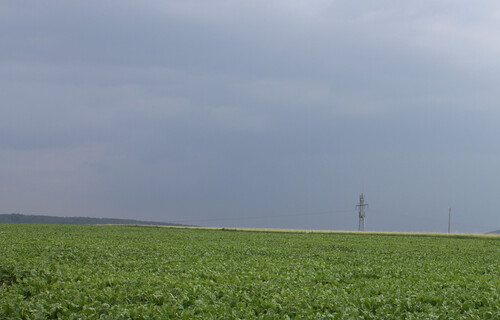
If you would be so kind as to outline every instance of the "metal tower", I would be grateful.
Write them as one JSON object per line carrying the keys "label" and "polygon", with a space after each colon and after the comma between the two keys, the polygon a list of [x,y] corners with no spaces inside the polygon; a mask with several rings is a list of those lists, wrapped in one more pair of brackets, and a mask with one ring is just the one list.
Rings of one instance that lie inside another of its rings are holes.
{"label": "metal tower", "polygon": [[364,201],[364,197],[363,192],[360,196],[360,201],[359,205],[356,205],[356,208],[359,208],[359,231],[365,231],[365,220],[364,222],[365,216],[365,207],[368,207],[368,204],[365,204]]}

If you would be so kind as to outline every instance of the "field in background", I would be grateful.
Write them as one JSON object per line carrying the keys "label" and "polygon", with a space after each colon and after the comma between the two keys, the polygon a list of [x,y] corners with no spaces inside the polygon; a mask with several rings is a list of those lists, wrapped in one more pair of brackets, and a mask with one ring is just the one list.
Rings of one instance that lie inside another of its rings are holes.
{"label": "field in background", "polygon": [[[411,232],[389,231],[367,231],[337,230],[326,230],[304,229],[289,229],[267,228],[252,228],[230,227],[213,227],[191,226],[161,226],[168,228],[194,229],[203,230],[226,231],[237,231],[260,232],[274,232],[297,233],[309,233],[332,234],[342,234],[365,235],[393,235],[400,236],[398,235],[407,236],[430,236],[432,237],[439,236],[457,238],[487,238],[500,240],[500,234],[496,233],[448,233],[426,232]],[[139,225],[137,226],[147,227],[151,225]]]}
{"label": "field in background", "polygon": [[306,319],[500,319],[500,238],[496,237],[379,234],[241,231],[179,228],[115,226],[28,225],[0,224],[0,319],[69,319],[73,318],[98,319],[164,319],[169,318],[200,319],[241,318],[284,319],[289,318]]}

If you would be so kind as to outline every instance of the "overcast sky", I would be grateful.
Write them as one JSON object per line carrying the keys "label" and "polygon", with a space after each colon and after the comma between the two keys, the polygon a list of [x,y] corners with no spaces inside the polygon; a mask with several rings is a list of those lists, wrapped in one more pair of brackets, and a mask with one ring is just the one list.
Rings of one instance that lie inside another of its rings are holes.
{"label": "overcast sky", "polygon": [[448,208],[452,206],[452,232],[485,232],[499,229],[500,161],[500,7],[499,1],[324,1],[320,0],[210,1],[26,1],[8,0],[0,2],[0,213],[127,218],[215,226],[357,230],[358,219],[355,207],[362,191],[368,204],[366,230],[447,232]]}

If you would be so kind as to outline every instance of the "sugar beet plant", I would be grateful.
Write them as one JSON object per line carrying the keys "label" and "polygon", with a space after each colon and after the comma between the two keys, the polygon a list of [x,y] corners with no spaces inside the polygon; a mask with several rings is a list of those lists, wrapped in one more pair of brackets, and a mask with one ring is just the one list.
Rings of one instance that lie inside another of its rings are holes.
{"label": "sugar beet plant", "polygon": [[463,237],[249,232],[114,226],[3,225],[0,230],[0,319],[318,319],[500,319],[500,238]]}

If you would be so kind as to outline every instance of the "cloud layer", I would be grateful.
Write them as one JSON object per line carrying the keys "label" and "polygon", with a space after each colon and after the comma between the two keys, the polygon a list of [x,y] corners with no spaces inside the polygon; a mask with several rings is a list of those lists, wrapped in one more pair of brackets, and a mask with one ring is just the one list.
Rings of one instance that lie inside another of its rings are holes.
{"label": "cloud layer", "polygon": [[[205,225],[343,229],[356,229],[355,203],[363,190],[370,205],[367,224],[371,230],[447,231],[447,207],[453,206],[455,231],[476,232],[498,229],[499,217],[492,209],[499,189],[500,157],[498,119],[500,48],[497,32],[500,26],[500,5],[491,0],[472,4],[464,1],[423,1],[413,4],[390,1],[317,1],[261,1],[246,3],[231,1],[151,1],[145,4],[131,1],[108,1],[77,3],[56,0],[49,3],[8,1],[0,5],[0,93],[0,211],[64,215],[104,216],[180,222]],[[313,214],[353,209],[351,213]]]}

